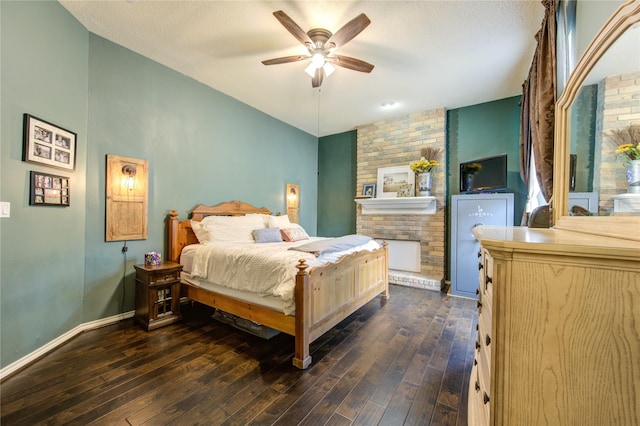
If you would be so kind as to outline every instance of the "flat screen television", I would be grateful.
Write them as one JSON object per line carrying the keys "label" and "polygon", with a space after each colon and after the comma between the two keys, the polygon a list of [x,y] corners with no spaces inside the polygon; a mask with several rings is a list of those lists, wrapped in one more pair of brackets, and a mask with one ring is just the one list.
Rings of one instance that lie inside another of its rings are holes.
{"label": "flat screen television", "polygon": [[490,192],[499,192],[507,190],[507,153],[478,159],[460,163],[460,193]]}

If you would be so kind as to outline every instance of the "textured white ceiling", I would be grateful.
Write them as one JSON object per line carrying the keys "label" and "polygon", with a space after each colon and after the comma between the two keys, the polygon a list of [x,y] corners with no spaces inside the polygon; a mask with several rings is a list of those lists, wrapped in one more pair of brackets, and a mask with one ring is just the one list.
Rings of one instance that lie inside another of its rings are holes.
{"label": "textured white ceiling", "polygon": [[[132,50],[311,134],[322,136],[351,130],[358,126],[395,116],[442,107],[451,109],[518,95],[531,63],[535,43],[534,36],[539,29],[543,14],[543,7],[539,0],[477,1],[188,1],[110,0],[106,1],[59,0],[61,4],[91,32]],[[304,71],[306,62],[264,66],[262,60],[308,52],[271,14],[282,9],[304,30],[320,27],[334,32],[360,13],[364,13],[373,21],[363,32],[336,52],[372,63],[376,66],[370,75],[338,67],[334,74],[325,78],[320,90],[311,88],[311,79]],[[381,109],[381,103],[395,101],[395,109]]]}

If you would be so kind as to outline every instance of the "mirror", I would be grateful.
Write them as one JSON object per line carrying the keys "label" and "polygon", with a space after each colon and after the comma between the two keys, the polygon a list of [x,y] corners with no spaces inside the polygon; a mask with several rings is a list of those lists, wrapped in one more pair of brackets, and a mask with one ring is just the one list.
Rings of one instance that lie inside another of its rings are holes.
{"label": "mirror", "polygon": [[[640,240],[640,194],[628,194],[627,170],[623,156],[615,154],[616,146],[609,137],[612,130],[628,128],[630,124],[640,124],[640,23],[640,1],[627,1],[618,8],[598,33],[577,64],[556,107],[553,213],[555,228],[607,235]],[[579,192],[597,192],[599,197],[597,216],[572,216],[568,202],[570,189]]]}

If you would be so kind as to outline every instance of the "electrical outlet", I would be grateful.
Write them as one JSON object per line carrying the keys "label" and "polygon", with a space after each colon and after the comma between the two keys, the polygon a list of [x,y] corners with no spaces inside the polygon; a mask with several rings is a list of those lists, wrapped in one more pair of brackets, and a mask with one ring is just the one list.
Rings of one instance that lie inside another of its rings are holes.
{"label": "electrical outlet", "polygon": [[11,217],[10,216],[10,202],[0,202],[0,217],[5,218]]}

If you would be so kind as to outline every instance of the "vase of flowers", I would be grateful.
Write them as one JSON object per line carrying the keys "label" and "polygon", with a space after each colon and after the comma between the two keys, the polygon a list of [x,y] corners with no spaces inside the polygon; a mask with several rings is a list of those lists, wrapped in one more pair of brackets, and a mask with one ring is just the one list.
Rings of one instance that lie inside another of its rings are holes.
{"label": "vase of flowers", "polygon": [[416,173],[416,196],[431,196],[432,180],[432,169],[439,166],[439,163],[436,158],[440,154],[441,150],[438,148],[433,148],[429,147],[421,150],[421,159],[410,164],[410,169]]}
{"label": "vase of flowers", "polygon": [[469,191],[473,190],[474,186],[474,178],[475,174],[479,172],[482,168],[482,165],[480,163],[474,162],[475,163],[465,164],[461,170],[462,174],[462,178],[464,179],[463,184],[463,191]]}
{"label": "vase of flowers", "polygon": [[[640,194],[640,159],[635,160],[630,160],[627,165],[627,179],[629,186],[628,192],[633,193]],[[637,147],[640,151],[640,143]]]}
{"label": "vase of flowers", "polygon": [[628,192],[637,194],[640,193],[640,125],[633,125],[626,128],[613,130],[610,134],[612,140],[617,146],[615,153],[624,157],[627,170]]}

